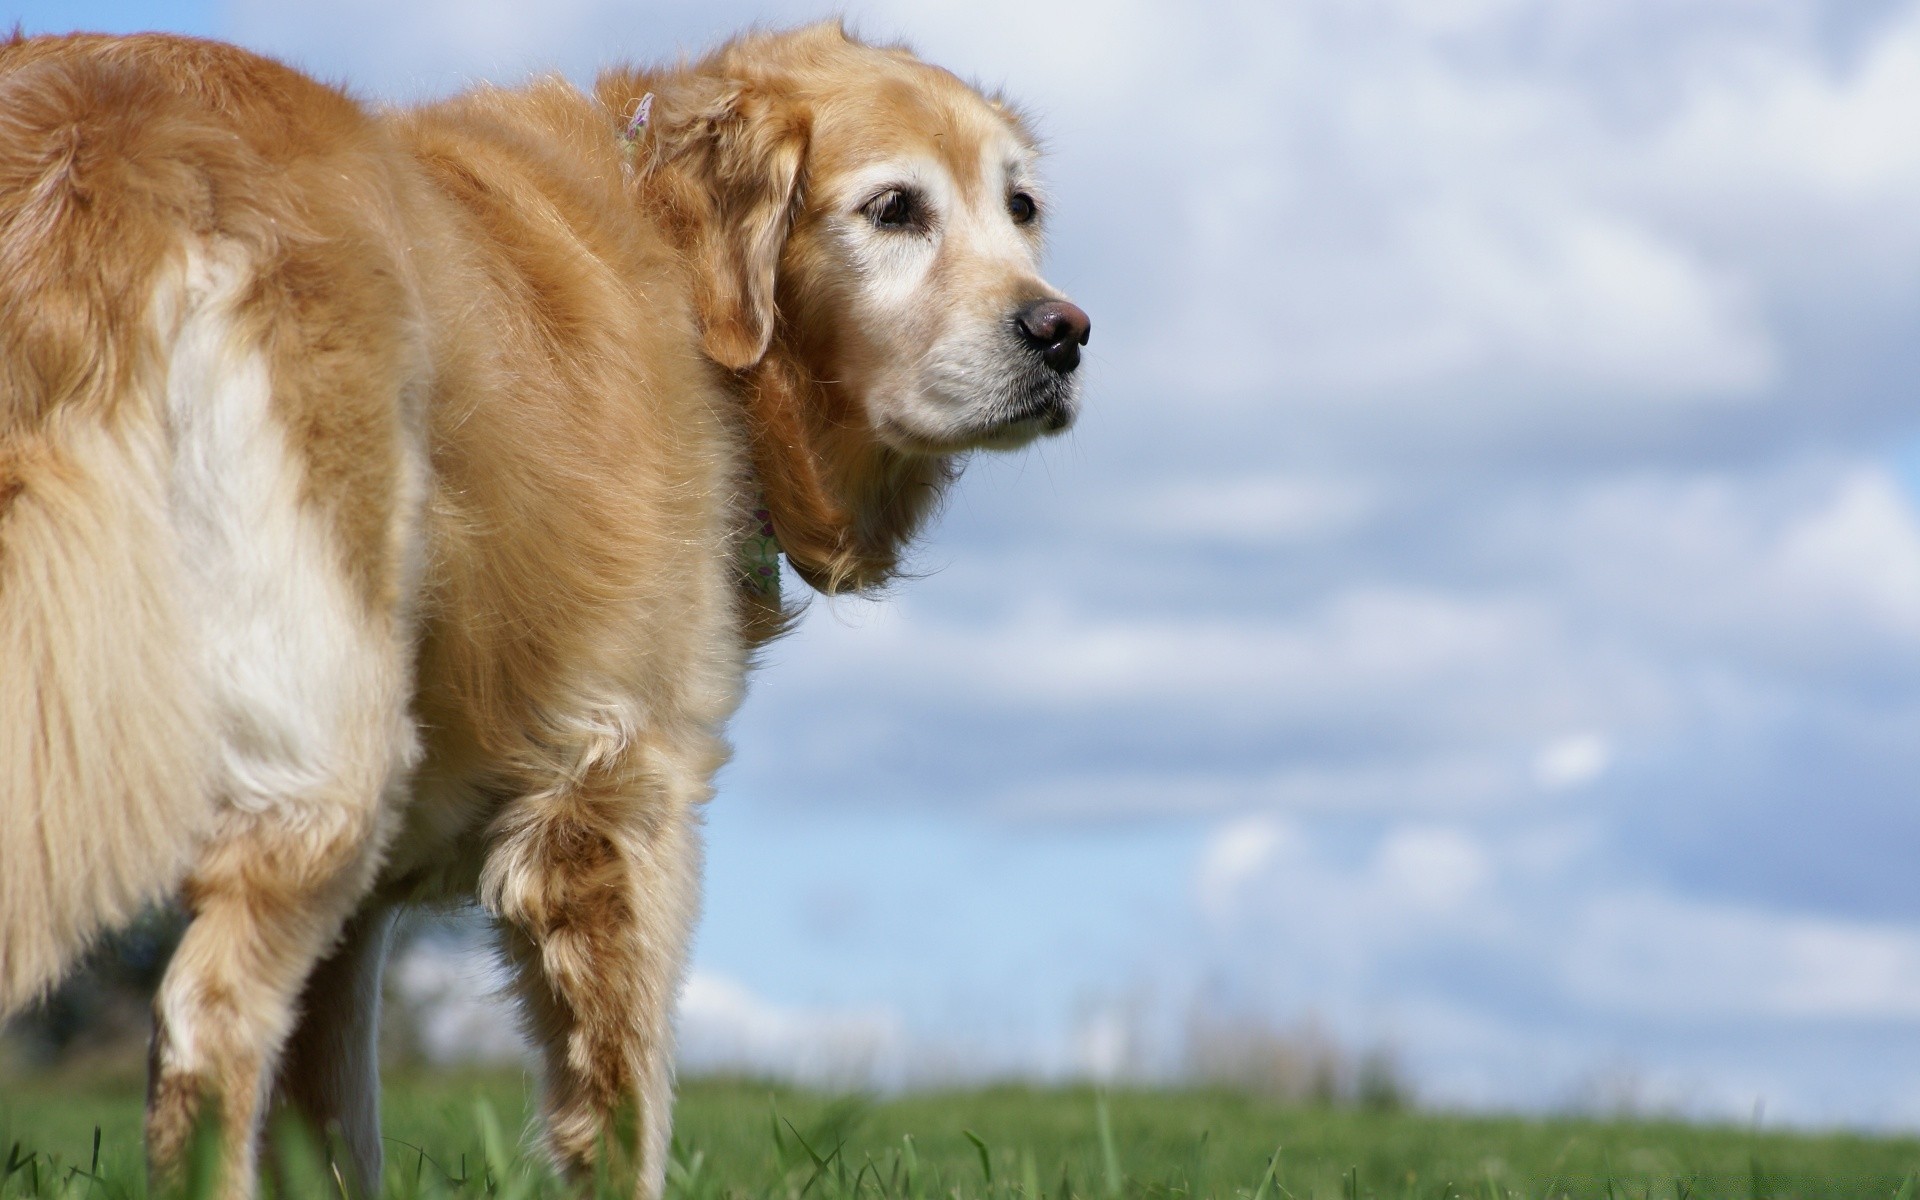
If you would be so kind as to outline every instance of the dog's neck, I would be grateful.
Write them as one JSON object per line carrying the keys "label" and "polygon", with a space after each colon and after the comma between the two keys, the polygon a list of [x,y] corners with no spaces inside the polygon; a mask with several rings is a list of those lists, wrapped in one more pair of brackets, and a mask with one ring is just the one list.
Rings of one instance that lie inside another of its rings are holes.
{"label": "dog's neck", "polygon": [[786,559],[809,585],[823,592],[874,591],[898,574],[906,547],[937,508],[946,487],[958,473],[957,459],[902,455],[881,443],[847,410],[849,403],[833,386],[814,379],[779,337],[767,357],[744,375],[747,428],[754,468]]}

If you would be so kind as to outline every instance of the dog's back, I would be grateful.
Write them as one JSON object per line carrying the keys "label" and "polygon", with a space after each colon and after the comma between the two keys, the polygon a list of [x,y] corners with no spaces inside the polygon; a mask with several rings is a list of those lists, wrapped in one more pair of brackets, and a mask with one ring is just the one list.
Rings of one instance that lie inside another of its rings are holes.
{"label": "dog's back", "polygon": [[[352,705],[390,708],[401,689],[391,621],[409,587],[405,496],[418,435],[407,428],[416,333],[390,316],[408,310],[407,283],[381,227],[394,204],[376,128],[345,96],[235,49],[177,38],[15,40],[0,47],[0,741],[0,1015],[46,989],[89,938],[179,885],[224,799],[239,812],[333,778],[321,759],[350,751],[369,773],[384,773],[395,733],[355,731]],[[312,248],[336,247],[323,268]]]}

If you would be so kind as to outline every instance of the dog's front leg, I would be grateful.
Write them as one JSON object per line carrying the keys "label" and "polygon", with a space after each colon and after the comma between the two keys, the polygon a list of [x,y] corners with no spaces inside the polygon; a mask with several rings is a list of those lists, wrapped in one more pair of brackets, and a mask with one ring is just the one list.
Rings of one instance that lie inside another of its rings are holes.
{"label": "dog's front leg", "polygon": [[639,745],[585,771],[568,784],[517,800],[496,824],[482,880],[482,896],[498,919],[526,1019],[545,1061],[544,1108],[550,1143],[560,1166],[576,1178],[590,1174],[601,1152],[613,1155],[617,1172],[632,1171],[638,1197],[651,1200],[662,1192],[669,1144],[672,1096],[672,1008],[680,983],[685,945],[697,913],[700,848],[698,807],[717,756],[705,746],[688,755]]}

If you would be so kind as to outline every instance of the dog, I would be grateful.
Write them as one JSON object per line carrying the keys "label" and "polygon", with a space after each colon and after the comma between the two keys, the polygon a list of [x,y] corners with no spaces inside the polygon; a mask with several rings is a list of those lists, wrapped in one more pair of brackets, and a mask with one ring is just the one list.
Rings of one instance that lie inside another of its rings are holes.
{"label": "dog", "polygon": [[543,1112],[551,1154],[572,1175],[627,1170],[642,1198],[662,1190],[672,1103],[671,1017],[700,888],[700,818],[753,654],[798,608],[777,590],[781,563],[818,592],[873,591],[890,581],[969,451],[1014,448],[1071,425],[1089,319],[1038,273],[1047,206],[1035,180],[1036,143],[1016,111],[898,48],[866,45],[833,24],[742,36],[691,64],[606,71],[589,94],[557,79],[381,112],[280,64],[225,44],[166,36],[12,38],[0,55],[0,1015],[41,997],[91,940],[157,900],[177,899],[191,918],[155,1000],[146,1139],[156,1178],[173,1178],[198,1123],[215,1128],[226,1195],[251,1194],[264,1115],[279,1102],[330,1134],[349,1186],[375,1195],[381,1172],[374,1029],[387,931],[401,906],[477,899],[496,924],[527,1027],[543,1059]]}

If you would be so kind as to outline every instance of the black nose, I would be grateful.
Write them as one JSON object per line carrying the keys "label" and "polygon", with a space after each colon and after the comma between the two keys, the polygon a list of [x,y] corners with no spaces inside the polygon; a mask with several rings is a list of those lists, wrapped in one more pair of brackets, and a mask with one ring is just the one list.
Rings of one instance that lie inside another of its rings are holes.
{"label": "black nose", "polygon": [[1066,300],[1042,300],[1028,305],[1016,314],[1016,323],[1028,342],[1038,350],[1049,367],[1063,374],[1072,372],[1079,364],[1081,346],[1087,345],[1090,335],[1090,320],[1085,312]]}

